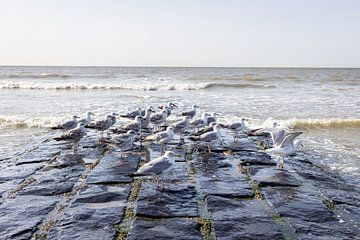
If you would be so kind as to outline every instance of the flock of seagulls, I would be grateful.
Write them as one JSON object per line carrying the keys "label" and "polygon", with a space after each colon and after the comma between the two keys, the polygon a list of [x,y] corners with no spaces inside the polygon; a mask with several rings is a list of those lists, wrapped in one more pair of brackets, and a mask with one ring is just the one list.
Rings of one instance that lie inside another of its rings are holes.
{"label": "flock of seagulls", "polygon": [[[121,153],[120,157],[124,158],[124,150],[132,146],[136,142],[144,143],[148,142],[152,142],[160,145],[161,152],[161,156],[152,160],[140,167],[135,174],[142,175],[159,175],[169,170],[175,163],[173,151],[166,151],[166,146],[178,135],[180,140],[179,144],[183,144],[187,141],[207,144],[209,154],[214,144],[218,143],[221,138],[221,129],[227,129],[233,132],[235,144],[239,138],[240,133],[251,135],[270,134],[273,145],[266,150],[267,153],[277,155],[279,159],[278,165],[282,170],[284,167],[284,158],[294,153],[301,144],[300,140],[296,139],[303,132],[290,132],[276,123],[270,128],[263,127],[251,129],[244,124],[249,119],[241,118],[239,122],[227,123],[222,123],[218,122],[219,113],[202,113],[198,118],[200,106],[193,105],[191,110],[177,113],[177,121],[169,121],[169,116],[173,114],[174,110],[179,107],[175,104],[170,102],[166,105],[157,107],[157,112],[153,106],[145,109],[138,107],[133,111],[123,114],[114,113],[107,115],[105,119],[97,120],[92,119],[93,113],[87,112],[85,118],[81,119],[77,116],[73,116],[72,120],[51,128],[64,130],[62,135],[53,139],[60,141],[64,140],[74,142],[74,153],[77,153],[79,141],[86,135],[86,128],[98,130],[100,133],[99,142],[104,142],[119,148]],[[128,122],[118,127],[113,127],[116,122],[118,116],[122,118],[130,119]],[[112,133],[105,139],[103,133],[107,130]]]}

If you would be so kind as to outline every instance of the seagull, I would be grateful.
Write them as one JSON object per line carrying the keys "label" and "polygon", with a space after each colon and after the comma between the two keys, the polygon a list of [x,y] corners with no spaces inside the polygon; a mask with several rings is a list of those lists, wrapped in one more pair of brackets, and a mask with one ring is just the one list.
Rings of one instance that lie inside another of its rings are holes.
{"label": "seagull", "polygon": [[73,129],[71,129],[65,132],[59,137],[55,137],[54,140],[59,141],[66,140],[70,140],[74,142],[74,148],[73,146],[74,153],[77,153],[78,146],[79,142],[85,135],[84,123],[80,122],[81,123],[78,123],[77,127]]}
{"label": "seagull", "polygon": [[138,132],[140,131],[142,126],[141,123],[141,116],[136,116],[134,121],[133,121],[122,126],[113,130],[112,131],[116,133],[124,133],[130,130],[132,130]]}
{"label": "seagull", "polygon": [[164,123],[167,117],[167,110],[162,110],[161,112],[155,113],[150,117],[150,122],[154,124],[156,127],[157,130],[163,122]]}
{"label": "seagull", "polygon": [[156,113],[155,112],[152,107],[148,107],[145,111],[145,115],[141,117],[141,124],[142,128],[148,128],[150,123],[150,118],[152,113]]}
{"label": "seagull", "polygon": [[161,175],[171,170],[172,166],[173,168],[175,164],[174,152],[170,151],[166,151],[163,155],[148,162],[141,166],[135,173],[137,175]]}
{"label": "seagull", "polygon": [[210,143],[208,145],[209,154],[210,152],[211,154],[211,144],[214,142],[218,141],[220,137],[220,130],[221,126],[217,124],[213,127],[213,131],[205,133],[199,136],[190,136],[190,139],[194,141],[201,141]]}
{"label": "seagull", "polygon": [[123,149],[133,144],[137,134],[134,130],[130,130],[126,133],[120,134],[112,137],[109,141],[106,141],[106,142],[114,144],[120,147],[120,157],[122,158],[124,157],[123,153]]}
{"label": "seagull", "polygon": [[158,108],[164,110],[166,107],[167,109],[167,115],[169,116],[171,115],[171,111],[179,106],[177,106],[177,105],[171,102],[170,101],[167,105],[163,106],[159,106]]}
{"label": "seagull", "polygon": [[213,131],[213,127],[217,124],[215,122],[211,122],[209,125],[202,128],[198,131],[192,134],[192,136],[199,136],[205,133]]}
{"label": "seagull", "polygon": [[143,140],[146,141],[153,141],[161,145],[161,152],[163,153],[165,150],[164,144],[166,144],[168,143],[173,139],[174,135],[174,129],[172,126],[168,126],[166,130],[164,131],[159,132],[152,135],[148,136]]}
{"label": "seagull", "polygon": [[139,107],[137,107],[135,111],[129,112],[125,114],[121,115],[120,116],[120,117],[129,118],[135,118],[137,116],[141,116],[142,112],[142,109]]}
{"label": "seagull", "polygon": [[280,125],[276,122],[274,122],[272,128],[264,127],[264,126],[266,122],[264,123],[259,127],[253,128],[248,129],[247,134],[250,135],[260,135],[264,132],[263,130],[275,128],[280,127]]}
{"label": "seagull", "polygon": [[109,115],[108,114],[105,120],[101,120],[97,121],[92,124],[90,124],[87,126],[86,127],[88,128],[95,129],[100,131],[100,142],[103,138],[103,131],[104,131],[111,127],[114,123],[113,116]]}
{"label": "seagull", "polygon": [[240,118],[240,122],[236,122],[227,124],[221,124],[221,126],[222,126],[229,129],[234,131],[235,132],[234,135],[234,142],[236,142],[239,136],[238,133],[240,131],[242,131],[246,129],[245,122],[245,120],[248,120],[244,118]]}
{"label": "seagull", "polygon": [[190,126],[195,128],[198,129],[207,125],[208,123],[208,118],[209,114],[207,113],[203,113],[201,118],[196,119],[191,122],[190,121]]}
{"label": "seagull", "polygon": [[175,132],[179,132],[180,136],[180,142],[183,137],[183,132],[188,129],[189,125],[190,118],[189,116],[185,116],[183,119],[183,120],[173,123],[171,126],[174,128]]}
{"label": "seagull", "polygon": [[282,169],[284,169],[284,160],[285,156],[287,156],[293,154],[297,149],[299,145],[303,146],[301,142],[301,140],[296,140],[294,139],[303,133],[304,132],[291,132],[293,133],[288,133],[280,144],[275,147],[271,148],[266,150],[266,152],[271,154],[272,153],[279,156],[283,156],[282,157],[280,160],[279,167]]}
{"label": "seagull", "polygon": [[77,119],[79,118],[78,116],[74,116],[73,115],[72,120],[66,122],[55,127],[51,127],[51,129],[56,130],[56,129],[60,129],[69,130],[74,128],[77,127],[78,123]]}
{"label": "seagull", "polygon": [[87,112],[86,115],[86,117],[78,121],[84,123],[85,126],[89,124],[90,124],[90,123],[92,120],[91,116],[93,116],[95,115],[91,112]]}
{"label": "seagull", "polygon": [[276,147],[280,145],[285,138],[287,134],[290,134],[283,128],[278,128],[277,125],[274,124],[275,127],[271,128],[264,128],[256,131],[256,134],[267,133],[269,133],[271,137],[273,145],[273,147]]}
{"label": "seagull", "polygon": [[193,109],[187,112],[182,112],[181,115],[184,116],[189,116],[191,119],[194,118],[197,112],[197,109],[200,107],[196,105],[193,105],[192,108]]}
{"label": "seagull", "polygon": [[214,112],[209,116],[208,116],[207,120],[207,124],[211,124],[209,123],[216,122],[217,121],[217,117],[219,114]]}
{"label": "seagull", "polygon": [[110,127],[114,125],[116,122],[116,116],[119,114],[115,113],[112,113],[111,118],[111,123],[112,123]]}

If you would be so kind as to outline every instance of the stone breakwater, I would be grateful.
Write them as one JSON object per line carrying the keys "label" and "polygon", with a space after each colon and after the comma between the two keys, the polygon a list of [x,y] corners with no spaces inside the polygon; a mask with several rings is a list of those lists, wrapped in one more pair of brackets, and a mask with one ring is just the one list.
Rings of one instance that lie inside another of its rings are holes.
{"label": "stone breakwater", "polygon": [[[81,142],[79,155],[72,155],[70,145],[63,145],[50,140],[40,143],[35,147],[17,155],[16,159],[3,158],[1,162],[0,175],[0,239],[142,239],[312,239],[360,239],[360,188],[347,182],[337,175],[327,171],[307,157],[300,154],[287,160],[285,171],[277,170],[275,161],[268,155],[261,151],[258,142],[265,139],[261,137],[243,137],[238,145],[215,147],[214,152],[209,154],[206,149],[196,148],[190,144],[179,146],[172,144],[167,147],[176,153],[176,169],[158,180],[152,177],[136,177],[132,175],[142,164],[160,155],[159,147],[155,145],[143,147],[136,146],[127,152],[127,157],[121,159],[118,150],[105,145],[96,145],[96,133],[90,131],[87,138]],[[52,139],[55,133],[48,133],[48,139]]]}

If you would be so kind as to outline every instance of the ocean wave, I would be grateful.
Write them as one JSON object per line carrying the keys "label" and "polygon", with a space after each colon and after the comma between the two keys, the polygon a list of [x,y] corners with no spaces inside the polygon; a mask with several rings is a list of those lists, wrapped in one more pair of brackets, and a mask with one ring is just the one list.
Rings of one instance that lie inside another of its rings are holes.
{"label": "ocean wave", "polygon": [[1,75],[1,78],[7,79],[25,79],[23,78],[30,79],[38,79],[55,78],[59,78],[63,79],[64,78],[68,78],[72,77],[72,75],[56,73],[47,73],[29,74],[23,74],[19,73],[21,74],[15,74]]}
{"label": "ocean wave", "polygon": [[164,84],[154,83],[150,84],[146,83],[142,83],[110,84],[102,84],[80,83],[50,83],[24,82],[20,81],[16,82],[10,81],[0,81],[0,89],[19,89],[42,90],[137,90],[146,91],[169,90],[198,90],[202,89],[225,88],[275,88],[275,86],[267,85],[254,84],[242,83],[182,83]]}
{"label": "ocean wave", "polygon": [[115,77],[111,74],[96,74],[92,75],[82,74],[69,74],[59,73],[45,72],[43,73],[35,73],[31,74],[27,73],[7,74],[0,74],[0,79],[63,79],[80,78],[84,79],[85,78],[95,78],[102,79],[111,78]]}
{"label": "ocean wave", "polygon": [[[360,128],[360,119],[356,118],[305,118],[307,119],[297,118],[285,119],[281,120],[272,118],[267,118],[259,127],[272,127],[275,122],[279,124],[282,127],[289,129],[307,130],[316,129],[325,129],[336,128],[340,129],[353,128]],[[254,121],[259,123],[259,120]]]}
{"label": "ocean wave", "polygon": [[65,118],[53,117],[28,117],[15,115],[13,116],[0,116],[0,128],[47,128],[58,125],[59,124],[64,121],[65,121]]}
{"label": "ocean wave", "polygon": [[271,85],[262,85],[258,84],[240,83],[209,83],[204,87],[205,89],[214,88],[276,88],[275,86]]}
{"label": "ocean wave", "polygon": [[[337,128],[356,128],[360,127],[360,119],[354,118],[330,118],[308,119],[300,119],[294,118],[296,119],[292,119],[283,121],[283,124],[290,128],[301,129],[318,129]],[[280,125],[282,124],[281,122]]]}

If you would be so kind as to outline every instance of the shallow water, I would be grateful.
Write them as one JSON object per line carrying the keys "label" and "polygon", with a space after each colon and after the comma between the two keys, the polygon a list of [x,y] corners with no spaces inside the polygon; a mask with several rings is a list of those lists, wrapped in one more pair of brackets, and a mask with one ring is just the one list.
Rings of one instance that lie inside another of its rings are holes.
{"label": "shallow water", "polygon": [[360,177],[360,83],[360,69],[286,69],[256,68],[156,68],[134,67],[0,67],[0,159],[10,157],[28,147],[52,126],[70,118],[74,114],[80,115],[91,109],[99,119],[112,112],[123,112],[136,106],[156,105],[170,101],[176,102],[183,109],[187,109],[194,104],[201,106],[201,111],[220,112],[222,121],[231,121],[243,116],[250,118],[249,126],[261,125],[264,121],[269,125],[274,121],[279,121],[281,125],[302,130],[305,148],[301,150],[310,157],[324,164],[332,170]]}

